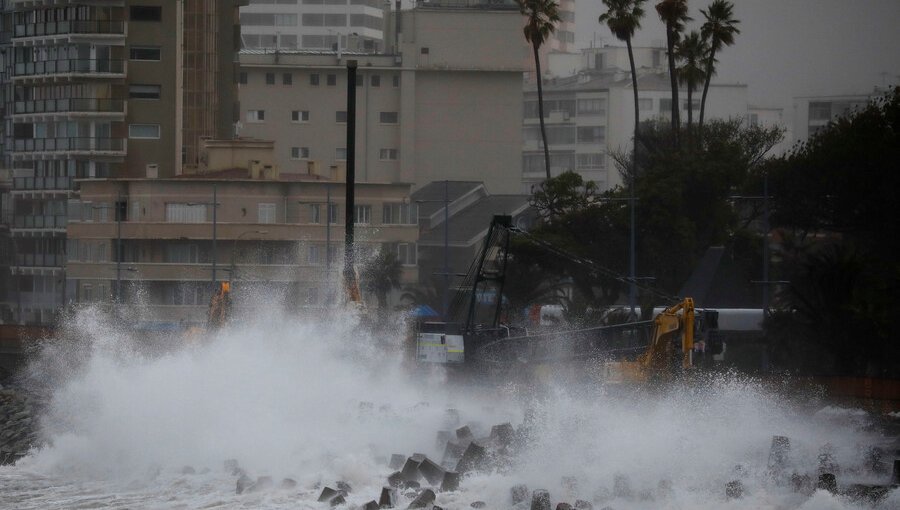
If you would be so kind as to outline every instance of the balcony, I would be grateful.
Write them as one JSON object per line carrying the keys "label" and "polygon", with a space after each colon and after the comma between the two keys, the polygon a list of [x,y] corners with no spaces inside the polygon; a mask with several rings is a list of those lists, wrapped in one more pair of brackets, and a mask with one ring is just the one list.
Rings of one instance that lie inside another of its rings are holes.
{"label": "balcony", "polygon": [[65,264],[65,255],[61,254],[27,253],[19,253],[15,255],[15,266],[22,268],[27,267],[63,267]]}
{"label": "balcony", "polygon": [[74,185],[74,179],[70,177],[15,177],[13,180],[13,191],[65,191],[72,190]]}
{"label": "balcony", "polygon": [[13,77],[39,77],[72,74],[77,75],[104,77],[124,77],[126,62],[121,59],[64,59],[29,62],[18,62],[13,65]]}
{"label": "balcony", "polygon": [[60,99],[51,99],[24,101],[15,101],[13,113],[17,115],[36,114],[71,113],[112,113],[125,115],[125,101],[121,99],[99,98],[62,98]]}
{"label": "balcony", "polygon": [[64,153],[91,154],[104,153],[108,155],[125,156],[127,144],[124,138],[69,137],[71,138],[57,138],[15,139],[11,152],[16,153]]}
{"label": "balcony", "polygon": [[[264,236],[266,241],[291,241],[324,242],[330,233],[325,225],[295,224],[283,224],[231,223],[219,222],[216,226],[216,231],[219,242],[231,242],[247,231],[257,229],[269,232]],[[126,221],[121,224],[121,238],[126,239],[150,239],[155,240],[174,239],[211,240],[213,226],[211,222],[202,223],[181,223],[141,222]],[[383,241],[402,242],[416,242],[418,238],[418,227],[414,225],[356,225],[356,240],[362,242],[379,242]],[[72,221],[68,226],[68,235],[72,238],[112,239],[116,237],[117,227],[115,222],[86,222]],[[344,226],[332,224],[330,234],[333,244],[344,238]]]}
{"label": "balcony", "polygon": [[19,24],[14,26],[13,38],[20,38],[65,35],[125,35],[125,21],[74,20],[65,21],[25,24]]}
{"label": "balcony", "polygon": [[18,229],[66,229],[67,223],[67,215],[19,215],[14,217],[13,228]]}

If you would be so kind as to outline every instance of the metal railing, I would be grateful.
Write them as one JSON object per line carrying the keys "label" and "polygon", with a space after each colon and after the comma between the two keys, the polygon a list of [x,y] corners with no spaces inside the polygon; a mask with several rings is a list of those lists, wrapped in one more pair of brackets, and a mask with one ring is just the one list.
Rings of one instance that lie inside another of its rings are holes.
{"label": "metal railing", "polygon": [[18,253],[15,257],[15,265],[19,267],[63,267],[65,264],[65,256],[61,254],[27,253]]}
{"label": "metal railing", "polygon": [[416,7],[441,7],[485,9],[510,10],[519,10],[518,4],[513,0],[416,0]]}
{"label": "metal railing", "polygon": [[85,151],[125,152],[126,142],[124,138],[69,137],[67,138],[14,139],[12,152],[50,152]]}
{"label": "metal railing", "polygon": [[24,76],[73,73],[86,74],[124,74],[125,61],[121,59],[85,59],[76,58],[72,59],[65,59],[14,63],[13,76]]}
{"label": "metal railing", "polygon": [[125,21],[75,20],[61,21],[40,23],[18,24],[14,26],[14,37],[18,38],[23,37],[31,37],[55,35],[78,34],[101,34],[124,35],[125,31]]}
{"label": "metal railing", "polygon": [[62,229],[66,228],[67,222],[67,215],[20,215],[15,217],[14,222],[14,228],[18,228],[39,229],[43,228],[50,229]]}
{"label": "metal railing", "polygon": [[15,177],[13,180],[13,190],[68,190],[73,189],[74,183],[74,179],[70,177]]}
{"label": "metal railing", "polygon": [[125,103],[124,99],[98,98],[61,98],[57,99],[50,99],[23,101],[16,101],[14,104],[14,114],[22,114],[52,113],[63,112],[99,112],[124,113]]}

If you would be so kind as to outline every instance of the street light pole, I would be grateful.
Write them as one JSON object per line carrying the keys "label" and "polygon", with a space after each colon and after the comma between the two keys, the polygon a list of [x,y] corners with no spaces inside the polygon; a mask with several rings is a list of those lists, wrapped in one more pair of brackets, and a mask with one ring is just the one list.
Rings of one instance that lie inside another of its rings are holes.
{"label": "street light pole", "polygon": [[116,280],[114,301],[117,305],[121,303],[121,270],[122,248],[121,225],[124,211],[119,209],[123,207],[122,196],[119,193],[114,210],[116,215],[117,229],[116,254]]}
{"label": "street light pole", "polygon": [[448,185],[449,181],[445,179],[444,184],[444,266],[443,270],[444,276],[444,282],[442,300],[442,315],[445,322],[448,320],[448,305],[449,283],[449,200]]}
{"label": "street light pole", "polygon": [[213,182],[213,196],[212,207],[213,205],[212,218],[213,227],[212,236],[212,284],[214,290],[217,280],[216,272],[217,268],[217,204],[218,206],[217,197],[217,184]]}

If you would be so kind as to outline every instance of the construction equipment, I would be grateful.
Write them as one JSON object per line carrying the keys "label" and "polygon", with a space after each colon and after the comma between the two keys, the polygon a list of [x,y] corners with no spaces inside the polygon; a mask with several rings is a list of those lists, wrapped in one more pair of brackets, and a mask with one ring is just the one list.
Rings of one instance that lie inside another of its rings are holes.
{"label": "construction equipment", "polygon": [[605,367],[608,381],[644,382],[671,378],[693,366],[695,349],[702,349],[703,355],[717,353],[716,311],[695,310],[693,299],[669,296],[656,289],[638,286],[672,304],[655,315],[654,319],[578,329],[556,330],[536,334],[524,328],[505,325],[500,320],[510,235],[521,236],[559,256],[575,262],[591,273],[625,283],[631,283],[630,279],[586,259],[574,256],[513,226],[509,216],[496,216],[492,222],[483,248],[466,277],[463,285],[467,292],[458,294],[450,315],[459,318],[457,322],[425,323],[420,327],[417,342],[417,359],[424,362],[478,364],[482,365],[531,364],[578,360]]}
{"label": "construction equipment", "polygon": [[220,282],[218,289],[213,295],[211,299],[208,312],[207,327],[207,331],[216,331],[225,325],[230,316],[232,307],[230,282]]}

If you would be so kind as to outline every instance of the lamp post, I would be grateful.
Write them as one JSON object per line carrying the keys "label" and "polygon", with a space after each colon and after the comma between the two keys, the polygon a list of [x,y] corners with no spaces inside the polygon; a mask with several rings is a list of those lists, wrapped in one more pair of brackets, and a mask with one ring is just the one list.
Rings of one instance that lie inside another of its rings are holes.
{"label": "lamp post", "polygon": [[235,254],[237,243],[244,235],[251,234],[265,235],[268,234],[268,231],[262,230],[254,230],[252,231],[247,231],[243,232],[236,237],[233,243],[233,246],[231,254],[231,261],[230,280],[236,280],[236,273]]}
{"label": "lamp post", "polygon": [[113,297],[116,304],[120,303],[121,287],[121,270],[122,248],[121,228],[122,218],[124,211],[120,210],[120,204],[122,204],[122,195],[119,194],[114,205],[102,205],[92,206],[92,209],[102,209],[104,210],[113,209],[116,223],[116,243],[115,247],[116,269],[115,288]]}
{"label": "lamp post", "polygon": [[199,205],[212,206],[212,235],[211,274],[211,282],[214,289],[217,281],[217,209],[220,204],[217,201],[217,184],[213,182],[213,190],[212,188],[213,198],[212,202],[189,202],[185,205],[192,206]]}
{"label": "lamp post", "polygon": [[443,190],[443,201],[433,200],[416,200],[416,203],[435,203],[442,202],[444,205],[444,220],[443,239],[444,243],[443,258],[443,270],[442,272],[444,283],[442,290],[442,316],[445,322],[448,320],[448,306],[449,284],[449,278],[451,275],[449,267],[449,194],[448,190],[449,186],[449,181],[445,179]]}

